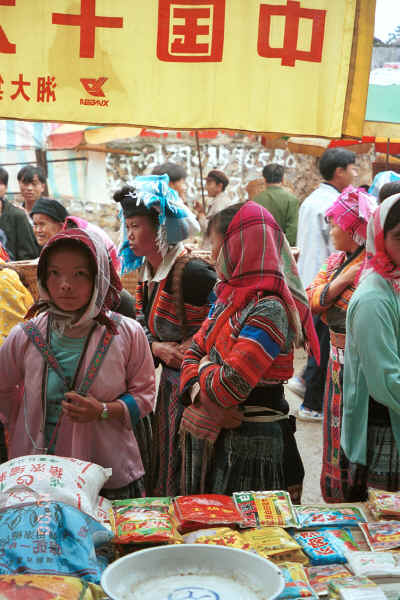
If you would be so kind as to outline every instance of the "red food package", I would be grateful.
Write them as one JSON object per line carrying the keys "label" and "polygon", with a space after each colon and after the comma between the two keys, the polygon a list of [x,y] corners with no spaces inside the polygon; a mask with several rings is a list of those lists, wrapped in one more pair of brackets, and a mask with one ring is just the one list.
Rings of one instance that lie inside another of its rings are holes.
{"label": "red food package", "polygon": [[173,505],[175,514],[178,521],[179,531],[184,533],[209,526],[214,527],[218,525],[230,525],[241,524],[243,520],[242,515],[236,507],[231,497],[217,494],[204,494],[200,495],[181,496],[174,499]]}

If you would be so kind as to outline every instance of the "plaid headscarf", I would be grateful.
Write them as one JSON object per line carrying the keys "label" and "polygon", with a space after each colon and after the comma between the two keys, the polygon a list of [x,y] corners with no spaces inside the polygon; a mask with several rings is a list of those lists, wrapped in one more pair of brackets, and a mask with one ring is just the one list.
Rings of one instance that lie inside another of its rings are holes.
{"label": "plaid headscarf", "polygon": [[[314,327],[307,297],[288,243],[281,229],[269,212],[257,203],[250,201],[245,203],[232,220],[225,235],[223,244],[217,259],[217,269],[221,280],[216,288],[217,302],[230,303],[233,312],[245,307],[261,290],[281,297],[287,308],[291,324],[294,330],[296,345],[305,344],[319,362],[319,344]],[[218,333],[212,332],[210,346]]]}
{"label": "plaid headscarf", "polygon": [[[38,285],[40,298],[28,311],[26,318],[32,318],[36,313],[47,312],[52,315],[52,324],[54,328],[61,332],[67,327],[77,327],[94,320],[106,326],[115,336],[118,332],[114,321],[107,316],[107,311],[115,308],[118,304],[122,287],[120,279],[110,258],[103,240],[92,231],[75,228],[62,231],[51,238],[43,248],[39,257],[38,270]],[[73,240],[78,247],[85,247],[90,253],[97,267],[95,275],[92,296],[84,312],[71,313],[63,311],[54,304],[46,288],[47,266],[49,251],[54,249],[64,240]]]}
{"label": "plaid headscarf", "polygon": [[400,293],[400,268],[393,263],[390,258],[385,249],[384,232],[385,221],[391,209],[396,203],[400,201],[400,193],[389,197],[381,204],[377,208],[373,216],[368,223],[366,251],[367,255],[365,267],[362,274],[362,278],[372,270],[378,273],[385,279],[390,282],[397,293]]}
{"label": "plaid headscarf", "polygon": [[334,223],[340,227],[343,231],[351,233],[353,240],[359,245],[365,245],[367,234],[367,224],[376,207],[376,203],[375,199],[360,188],[355,188],[352,186],[347,186],[341,193],[330,208],[326,211],[325,216],[332,219]]}
{"label": "plaid headscarf", "polygon": [[[122,208],[122,215],[125,219],[134,214],[134,209],[141,204],[147,209],[154,209],[158,212],[159,226],[157,236],[158,248],[164,258],[170,246],[182,241],[200,232],[200,226],[195,216],[183,202],[175,190],[169,187],[169,176],[165,174],[160,176],[153,175],[136,177],[133,183],[135,190],[127,194],[121,202]],[[126,232],[126,228],[124,223],[124,240],[119,252],[122,259],[122,274],[141,268],[145,258],[136,256],[130,247]]]}

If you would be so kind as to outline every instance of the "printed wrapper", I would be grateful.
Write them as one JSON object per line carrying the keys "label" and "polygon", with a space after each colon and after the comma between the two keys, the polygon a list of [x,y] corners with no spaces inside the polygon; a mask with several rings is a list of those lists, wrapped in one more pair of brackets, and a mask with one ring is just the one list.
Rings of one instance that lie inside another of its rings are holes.
{"label": "printed wrapper", "polygon": [[104,593],[99,586],[91,583],[82,581],[78,578],[66,576],[42,575],[0,575],[0,598],[20,600],[102,600],[106,598]]}
{"label": "printed wrapper", "polygon": [[170,513],[171,498],[137,498],[128,500],[117,500],[113,501],[113,508],[110,512],[111,527],[114,534],[113,542],[117,544],[141,544],[145,543],[149,544],[164,543],[169,544],[182,543],[183,540],[177,529],[177,524],[174,515]]}
{"label": "printed wrapper", "polygon": [[208,529],[202,529],[188,533],[183,536],[184,543],[190,544],[197,543],[232,547],[257,553],[249,541],[246,540],[243,534],[228,527],[220,527],[222,528]]}
{"label": "printed wrapper", "polygon": [[311,586],[316,594],[321,595],[328,595],[328,585],[331,580],[335,579],[352,577],[352,575],[348,569],[343,565],[331,564],[333,565],[318,566],[314,566],[306,568],[306,573]]}
{"label": "printed wrapper", "polygon": [[379,522],[371,522],[359,525],[364,535],[371,550],[376,551],[386,551],[400,548],[400,521],[381,521]]}
{"label": "printed wrapper", "polygon": [[282,593],[278,596],[278,600],[287,600],[291,599],[296,600],[300,598],[306,598],[317,599],[318,597],[314,592],[310,585],[305,571],[302,565],[289,562],[284,562],[279,565],[285,580],[285,587]]}
{"label": "printed wrapper", "polygon": [[329,600],[386,600],[386,596],[384,594],[374,582],[366,577],[352,577],[344,579],[333,580],[328,584],[329,596]]}
{"label": "printed wrapper", "polygon": [[249,542],[256,550],[258,554],[276,563],[287,562],[297,562],[303,564],[308,564],[309,560],[303,552],[298,544],[283,528],[277,527],[265,527],[247,530],[241,534],[243,538]]}
{"label": "printed wrapper", "polygon": [[348,562],[344,553],[340,548],[336,538],[330,535],[328,531],[312,530],[307,530],[300,532],[294,532],[293,535],[294,539],[298,542],[310,560],[313,566],[317,565],[340,564]]}
{"label": "printed wrapper", "polygon": [[347,526],[358,526],[359,523],[368,522],[364,513],[359,507],[353,506],[334,508],[322,505],[304,505],[299,506],[294,506],[299,524],[299,528],[313,528],[321,526],[325,527],[330,526],[336,527]]}
{"label": "printed wrapper", "polygon": [[384,519],[393,519],[400,518],[400,492],[392,492],[381,490],[374,488],[368,488],[368,505],[373,515],[377,520]]}
{"label": "printed wrapper", "polygon": [[292,527],[298,527],[298,520],[288,492],[284,491],[249,491],[245,492],[235,492],[233,495],[234,502],[241,513],[244,521],[244,527],[263,527],[267,526]]}
{"label": "printed wrapper", "polygon": [[351,552],[348,557],[348,561],[349,567],[356,576],[362,576],[375,578],[378,577],[400,577],[400,569],[399,556],[395,555],[391,552]]}
{"label": "printed wrapper", "polygon": [[176,497],[173,502],[173,508],[178,522],[179,532],[184,533],[207,526],[230,525],[240,525],[243,521],[243,517],[231,497],[217,494],[199,494],[201,495],[182,496]]}

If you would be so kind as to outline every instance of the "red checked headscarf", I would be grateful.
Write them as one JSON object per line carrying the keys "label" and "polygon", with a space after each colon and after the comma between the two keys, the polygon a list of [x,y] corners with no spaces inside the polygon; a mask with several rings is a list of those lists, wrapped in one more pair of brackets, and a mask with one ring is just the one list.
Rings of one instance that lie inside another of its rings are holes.
{"label": "red checked headscarf", "polygon": [[233,312],[245,306],[261,292],[275,294],[281,297],[286,306],[295,335],[296,345],[305,344],[317,360],[319,360],[319,344],[314,327],[307,297],[288,243],[281,229],[269,212],[257,203],[250,201],[245,203],[232,220],[224,237],[223,245],[217,259],[217,269],[221,280],[217,287],[217,302],[231,304]]}
{"label": "red checked headscarf", "polygon": [[[114,309],[119,303],[120,292],[122,288],[120,279],[110,258],[103,240],[92,231],[77,228],[62,231],[51,238],[43,248],[38,262],[38,283],[40,298],[29,310],[25,318],[30,318],[39,313],[46,311],[52,315],[54,326],[61,331],[65,326],[72,327],[77,327],[94,320],[106,326],[108,330],[115,334],[119,333],[113,320],[107,316],[107,311]],[[89,251],[94,260],[96,267],[92,297],[83,313],[72,314],[63,311],[54,304],[46,288],[47,262],[49,251],[55,248],[65,240],[73,240],[79,246],[84,247]]]}

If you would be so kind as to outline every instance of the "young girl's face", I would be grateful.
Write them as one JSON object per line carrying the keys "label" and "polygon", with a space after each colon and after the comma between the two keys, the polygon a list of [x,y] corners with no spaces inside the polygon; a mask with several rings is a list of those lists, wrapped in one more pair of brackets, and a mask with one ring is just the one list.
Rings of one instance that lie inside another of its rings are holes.
{"label": "young girl's face", "polygon": [[84,251],[79,249],[65,248],[64,249],[54,250],[50,252],[47,265],[47,278],[46,282],[49,295],[58,308],[66,312],[74,312],[80,310],[88,304],[91,298],[93,289],[94,279],[89,258]]}

